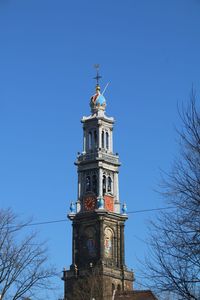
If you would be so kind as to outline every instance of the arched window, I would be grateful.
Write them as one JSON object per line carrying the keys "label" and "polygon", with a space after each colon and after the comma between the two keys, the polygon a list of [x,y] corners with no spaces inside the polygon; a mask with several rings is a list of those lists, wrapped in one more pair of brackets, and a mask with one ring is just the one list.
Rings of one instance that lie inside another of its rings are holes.
{"label": "arched window", "polygon": [[96,233],[96,232],[94,227],[86,227],[88,228],[84,228],[84,235],[83,239],[85,244],[83,246],[85,253],[86,251],[87,256],[94,257],[92,258],[96,257],[97,253]]}
{"label": "arched window", "polygon": [[114,238],[112,229],[107,227],[104,232],[104,253],[106,258],[112,259],[113,257],[113,238]]}
{"label": "arched window", "polygon": [[102,131],[102,137],[101,135],[102,139],[102,148],[104,148],[104,131]]}
{"label": "arched window", "polygon": [[111,194],[112,190],[112,180],[110,176],[108,178],[108,192],[110,192]]}
{"label": "arched window", "polygon": [[97,145],[97,133],[95,129],[94,134],[94,142],[96,148]]}
{"label": "arched window", "polygon": [[109,149],[109,135],[107,131],[106,134],[106,149]]}
{"label": "arched window", "polygon": [[93,191],[97,196],[97,176],[95,175],[93,175],[92,180],[92,185]]}
{"label": "arched window", "polygon": [[89,132],[89,143],[88,144],[90,150],[92,147],[92,134],[93,133]]}
{"label": "arched window", "polygon": [[91,191],[91,180],[90,176],[87,176],[86,179],[86,191]]}
{"label": "arched window", "polygon": [[114,292],[115,290],[115,286],[113,282],[112,285],[112,296]]}
{"label": "arched window", "polygon": [[102,183],[103,189],[103,196],[106,192],[106,177],[107,176],[103,175],[103,183],[102,181],[103,185]]}
{"label": "arched window", "polygon": [[117,290],[120,291],[121,291],[121,285],[119,283],[117,286]]}

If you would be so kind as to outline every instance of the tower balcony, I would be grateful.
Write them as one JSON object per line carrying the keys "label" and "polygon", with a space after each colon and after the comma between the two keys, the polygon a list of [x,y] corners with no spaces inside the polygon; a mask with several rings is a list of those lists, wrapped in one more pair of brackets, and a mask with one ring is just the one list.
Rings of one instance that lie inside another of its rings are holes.
{"label": "tower balcony", "polygon": [[84,153],[80,153],[82,154],[78,155],[76,162],[75,160],[75,165],[83,164],[94,161],[104,161],[112,164],[118,166],[122,165],[121,164],[119,161],[119,156],[116,154],[105,152],[107,151],[103,149],[99,149],[90,152]]}

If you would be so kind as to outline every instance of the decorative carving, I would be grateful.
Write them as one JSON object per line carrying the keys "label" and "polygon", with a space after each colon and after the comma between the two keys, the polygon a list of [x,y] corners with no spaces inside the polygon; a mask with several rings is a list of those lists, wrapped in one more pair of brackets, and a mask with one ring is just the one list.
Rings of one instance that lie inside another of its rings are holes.
{"label": "decorative carving", "polygon": [[104,232],[104,253],[106,258],[112,258],[113,256],[113,232],[111,228],[107,227],[106,228]]}

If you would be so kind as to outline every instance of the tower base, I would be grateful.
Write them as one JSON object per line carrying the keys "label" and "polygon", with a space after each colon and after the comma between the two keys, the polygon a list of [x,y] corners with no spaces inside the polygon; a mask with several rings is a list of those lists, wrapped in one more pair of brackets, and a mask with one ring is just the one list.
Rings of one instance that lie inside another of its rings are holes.
{"label": "tower base", "polygon": [[91,267],[87,269],[77,271],[76,268],[71,267],[71,270],[63,271],[64,289],[64,300],[86,300],[90,299],[101,300],[113,300],[116,292],[133,291],[133,283],[134,277],[133,272],[129,271],[123,267],[121,269],[117,268],[110,267],[105,265],[98,265],[100,266]]}

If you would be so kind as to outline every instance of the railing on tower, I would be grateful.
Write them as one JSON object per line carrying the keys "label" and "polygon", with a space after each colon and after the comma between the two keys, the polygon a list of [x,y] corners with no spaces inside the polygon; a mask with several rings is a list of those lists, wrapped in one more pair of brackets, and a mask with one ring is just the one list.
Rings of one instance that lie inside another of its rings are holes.
{"label": "railing on tower", "polygon": [[110,163],[119,164],[119,159],[118,155],[111,154],[106,152],[107,151],[103,149],[100,151],[96,150],[94,151],[90,150],[92,151],[89,153],[81,153],[77,158],[79,162],[94,160],[98,160],[101,159],[110,162]]}

